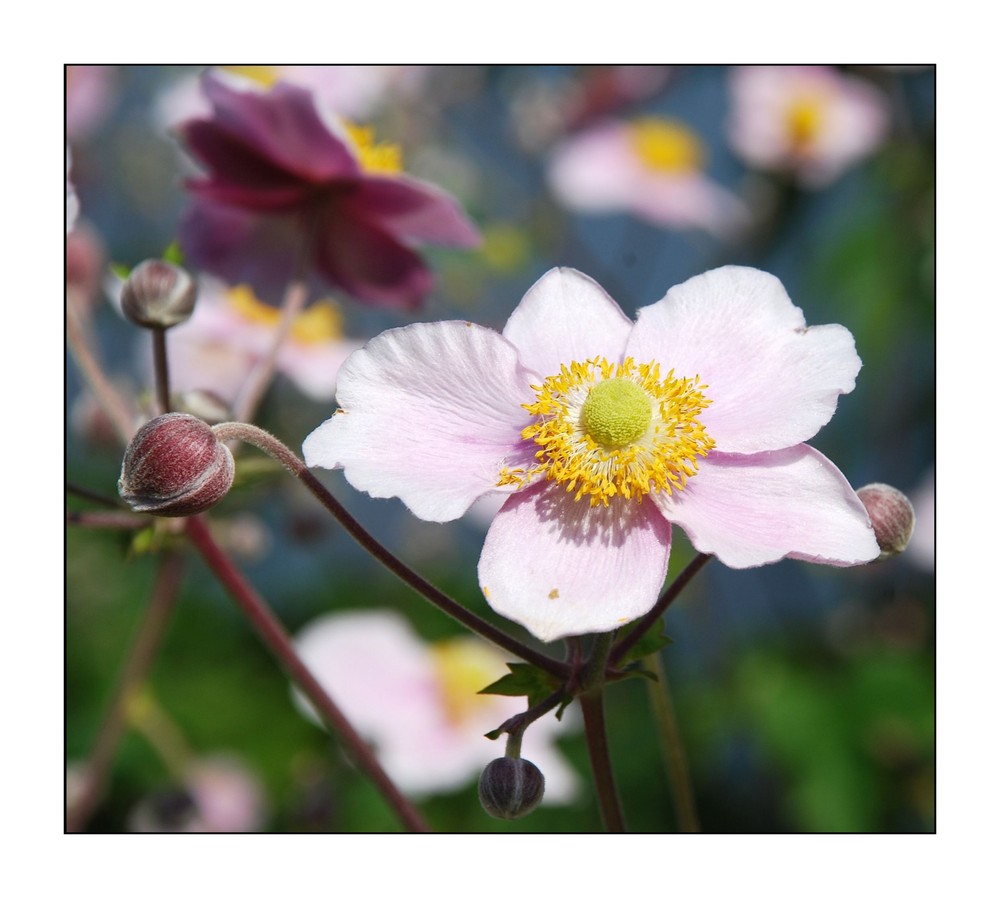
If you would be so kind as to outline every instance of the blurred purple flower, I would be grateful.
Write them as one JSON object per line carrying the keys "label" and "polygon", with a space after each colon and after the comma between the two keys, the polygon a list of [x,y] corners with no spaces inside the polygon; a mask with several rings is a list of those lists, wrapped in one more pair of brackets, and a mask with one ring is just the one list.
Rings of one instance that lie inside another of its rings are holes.
{"label": "blurred purple flower", "polygon": [[464,247],[478,244],[479,234],[452,196],[431,184],[401,174],[398,148],[375,144],[370,131],[337,120],[310,91],[282,82],[265,91],[248,80],[217,72],[206,74],[202,85],[214,109],[211,118],[189,120],[178,128],[188,150],[207,167],[207,177],[186,184],[195,198],[180,223],[180,243],[191,263],[234,283],[248,283],[263,299],[276,299],[294,273],[295,261],[303,240],[315,276],[365,302],[382,306],[415,308],[432,287],[432,276],[412,244],[427,243]]}

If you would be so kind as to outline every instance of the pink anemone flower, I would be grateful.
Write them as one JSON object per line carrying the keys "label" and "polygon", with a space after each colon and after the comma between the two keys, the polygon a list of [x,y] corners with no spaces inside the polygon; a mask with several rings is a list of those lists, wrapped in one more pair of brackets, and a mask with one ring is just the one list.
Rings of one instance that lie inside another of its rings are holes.
{"label": "pink anemone flower", "polygon": [[604,122],[568,139],[554,151],[548,167],[549,182],[556,198],[568,208],[586,213],[629,213],[660,227],[704,230],[718,237],[732,236],[749,222],[748,210],[739,198],[710,179],[704,172],[704,149],[697,135],[681,123],[669,119],[645,118],[630,122]]}
{"label": "pink anemone flower", "polygon": [[729,567],[748,568],[790,557],[837,566],[871,562],[880,554],[867,512],[845,478],[830,460],[805,443],[834,415],[838,395],[852,391],[861,365],[851,333],[840,325],[808,326],[776,277],[754,269],[730,266],[707,272],[671,289],[661,301],[641,309],[634,324],[596,282],[572,269],[552,269],[529,290],[500,333],[463,321],[416,324],[381,334],[351,356],[338,373],[338,411],[305,439],[303,450],[308,465],[343,469],[349,483],[377,498],[398,497],[421,519],[444,522],[461,516],[478,497],[495,490],[510,494],[487,532],[478,570],[481,589],[492,608],[546,641],[575,634],[610,631],[651,609],[666,576],[673,523],[682,526],[698,551],[715,555]]}
{"label": "pink anemone flower", "polygon": [[[372,741],[381,764],[400,789],[414,797],[453,791],[476,781],[486,764],[503,754],[504,740],[494,741],[483,737],[510,717],[525,710],[525,698],[478,694],[482,689],[509,672],[503,653],[477,637],[463,636],[425,644],[400,614],[387,610],[334,612],[313,620],[295,639],[298,654],[363,737]],[[523,755],[537,765],[546,779],[545,802],[556,804],[570,802],[579,791],[579,778],[554,745],[556,737],[575,719],[570,708],[562,722],[550,714],[539,719],[524,732]],[[296,703],[315,721],[319,721],[309,704],[296,692]]]}
{"label": "pink anemone flower", "polygon": [[887,136],[890,118],[888,101],[877,89],[862,79],[844,75],[826,66],[747,66],[734,69],[731,80],[732,107],[728,127],[730,141],[734,151],[749,165],[765,170],[790,172],[808,187],[821,187],[831,182],[852,164],[874,151]]}
{"label": "pink anemone flower", "polygon": [[213,116],[188,121],[178,128],[186,148],[207,168],[207,177],[187,182],[194,199],[180,222],[180,244],[191,263],[232,283],[248,283],[263,299],[276,299],[293,275],[300,249],[305,251],[313,273],[328,284],[372,305],[414,308],[432,288],[432,277],[413,245],[421,243],[466,247],[478,244],[479,235],[454,198],[437,187],[401,173],[399,148],[375,144],[370,130],[353,127],[333,116],[311,91],[281,82],[266,90],[249,80],[215,71],[204,76],[203,87],[213,107]]}

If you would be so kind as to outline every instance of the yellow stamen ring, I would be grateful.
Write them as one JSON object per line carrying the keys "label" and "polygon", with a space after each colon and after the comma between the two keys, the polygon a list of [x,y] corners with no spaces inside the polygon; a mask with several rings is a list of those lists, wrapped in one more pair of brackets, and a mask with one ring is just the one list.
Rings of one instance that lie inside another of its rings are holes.
{"label": "yellow stamen ring", "polygon": [[637,364],[631,357],[616,365],[601,357],[582,362],[572,362],[534,388],[537,401],[523,406],[535,420],[522,430],[522,437],[537,443],[536,463],[526,468],[502,468],[497,484],[524,487],[540,476],[561,484],[579,500],[587,495],[592,506],[605,505],[618,496],[639,501],[649,492],[682,490],[688,479],[697,474],[698,456],[705,457],[715,444],[699,420],[700,412],[712,402],[703,395],[706,387],[698,378],[675,378],[672,370],[663,378],[658,363]]}

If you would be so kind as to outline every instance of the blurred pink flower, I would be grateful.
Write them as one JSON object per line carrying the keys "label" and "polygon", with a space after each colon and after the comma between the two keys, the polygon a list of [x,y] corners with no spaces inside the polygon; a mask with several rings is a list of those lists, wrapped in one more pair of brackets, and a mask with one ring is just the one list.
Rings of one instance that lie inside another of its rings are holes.
{"label": "blurred pink flower", "polygon": [[880,554],[868,515],[849,483],[833,463],[805,443],[833,417],[839,395],[852,391],[861,365],[850,332],[838,325],[808,327],[777,278],[755,269],[729,266],[689,279],[630,321],[595,281],[572,269],[552,269],[529,290],[500,333],[462,321],[415,324],[383,333],[351,356],[339,373],[337,412],[304,440],[306,464],[344,470],[348,482],[376,498],[399,497],[417,517],[430,521],[455,520],[485,493],[510,494],[489,528],[478,567],[481,589],[492,608],[547,641],[575,634],[610,631],[651,609],[667,574],[672,522],[683,527],[696,548],[735,568],[755,567],[788,557],[835,565],[868,563]]}
{"label": "blurred pink flower", "polygon": [[[313,620],[295,639],[299,655],[363,737],[371,741],[386,772],[405,793],[415,797],[457,790],[476,780],[488,762],[504,754],[504,739],[493,741],[483,736],[508,718],[526,709],[525,698],[478,694],[479,690],[508,673],[504,654],[477,637],[463,636],[429,644],[421,640],[401,615],[389,610],[335,612]],[[550,713],[528,727],[522,743],[523,755],[541,769],[546,779],[545,802],[555,803],[571,802],[579,788],[577,776],[552,743],[572,718],[568,711],[561,723]],[[298,693],[295,702],[315,721],[315,714]]]}
{"label": "blurred pink flower", "polygon": [[356,128],[333,117],[312,92],[281,82],[266,91],[248,80],[216,72],[205,75],[202,84],[213,107],[212,117],[188,121],[178,129],[186,148],[208,168],[207,177],[187,182],[194,199],[181,221],[180,242],[189,262],[232,283],[247,283],[265,300],[276,299],[293,275],[295,260],[304,243],[313,274],[361,300],[376,305],[415,308],[432,287],[432,277],[412,244],[425,243],[465,247],[477,244],[480,235],[452,196],[434,186],[401,173],[399,148],[375,144],[371,130]]}
{"label": "blurred pink flower", "polygon": [[645,118],[629,122],[606,122],[570,138],[554,150],[547,171],[553,194],[570,209],[593,213],[626,212],[659,226],[683,229],[703,229],[717,236],[728,236],[748,223],[748,212],[741,200],[708,178],[704,171],[704,152],[700,139],[689,129],[675,120]]}
{"label": "blurred pink flower", "polygon": [[228,756],[205,757],[192,763],[184,779],[182,791],[147,797],[131,811],[128,828],[136,832],[239,833],[259,831],[265,818],[263,789],[258,779],[242,762]]}
{"label": "blurred pink flower", "polygon": [[832,68],[821,66],[749,66],[736,68],[731,75],[732,106],[728,126],[729,139],[734,150],[749,166],[766,170],[790,172],[808,187],[819,187],[830,183],[850,165],[873,152],[887,136],[890,119],[888,101],[878,90],[860,78],[844,75]]}
{"label": "blurred pink flower", "polygon": [[[211,278],[200,278],[198,299],[191,319],[171,331],[169,345],[172,387],[178,391],[208,390],[228,404],[233,403],[251,370],[270,351],[280,319],[279,310],[258,300],[246,285],[230,288]],[[340,309],[330,300],[319,300],[299,315],[279,352],[276,369],[286,376],[309,398],[322,401],[331,399],[335,393],[337,371],[343,362],[362,343],[343,337]]]}
{"label": "blurred pink flower", "polygon": [[80,207],[78,198],[73,185],[70,179],[71,163],[71,157],[68,145],[66,148],[66,228],[67,234],[72,231],[79,216]]}
{"label": "blurred pink flower", "polygon": [[103,123],[117,100],[118,91],[114,66],[102,65],[67,65],[66,70],[66,138],[72,143],[89,137]]}
{"label": "blurred pink flower", "polygon": [[[333,112],[351,119],[369,118],[393,96],[407,97],[419,90],[426,76],[427,66],[377,65],[316,65],[260,66],[223,66],[218,68],[268,87],[282,81],[314,92],[318,99]],[[211,107],[200,88],[198,75],[191,74],[178,79],[162,92],[155,103],[157,123],[163,128],[172,128],[186,119],[211,115]]]}

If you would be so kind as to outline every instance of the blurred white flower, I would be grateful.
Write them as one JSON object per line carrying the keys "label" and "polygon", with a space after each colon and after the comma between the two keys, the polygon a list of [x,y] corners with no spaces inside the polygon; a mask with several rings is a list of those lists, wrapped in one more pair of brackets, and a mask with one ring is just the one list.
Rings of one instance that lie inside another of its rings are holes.
{"label": "blurred white flower", "polygon": [[860,78],[844,75],[832,68],[821,66],[749,66],[735,68],[731,77],[732,108],[728,123],[728,134],[734,152],[752,167],[770,171],[788,171],[807,187],[820,187],[830,183],[850,165],[873,152],[887,136],[890,118],[888,101],[876,88]]}
{"label": "blurred white flower", "polygon": [[933,465],[924,475],[913,494],[912,499],[915,515],[914,529],[905,554],[911,561],[924,570],[935,571],[935,470]]}
{"label": "blurred white flower", "polygon": [[567,139],[553,151],[548,170],[549,183],[556,198],[570,209],[592,213],[626,212],[659,226],[682,229],[702,229],[720,237],[729,236],[744,226],[749,218],[748,210],[738,197],[709,179],[704,170],[705,151],[697,135],[681,123],[663,118],[643,118],[631,122],[607,121]]}
{"label": "blurred white flower", "polygon": [[[476,781],[486,764],[504,753],[505,736],[493,742],[483,735],[527,707],[525,698],[481,694],[477,692],[508,672],[503,653],[477,637],[464,636],[430,644],[421,641],[403,617],[389,610],[330,613],[311,622],[295,639],[301,658],[363,737],[373,742],[380,763],[401,790],[414,797],[456,790]],[[522,754],[542,770],[546,783],[544,801],[552,804],[571,802],[580,787],[577,775],[553,745],[556,734],[574,719],[568,710],[561,723],[550,713],[530,725],[523,738]],[[316,715],[299,693],[294,694],[297,706],[316,722]]]}

